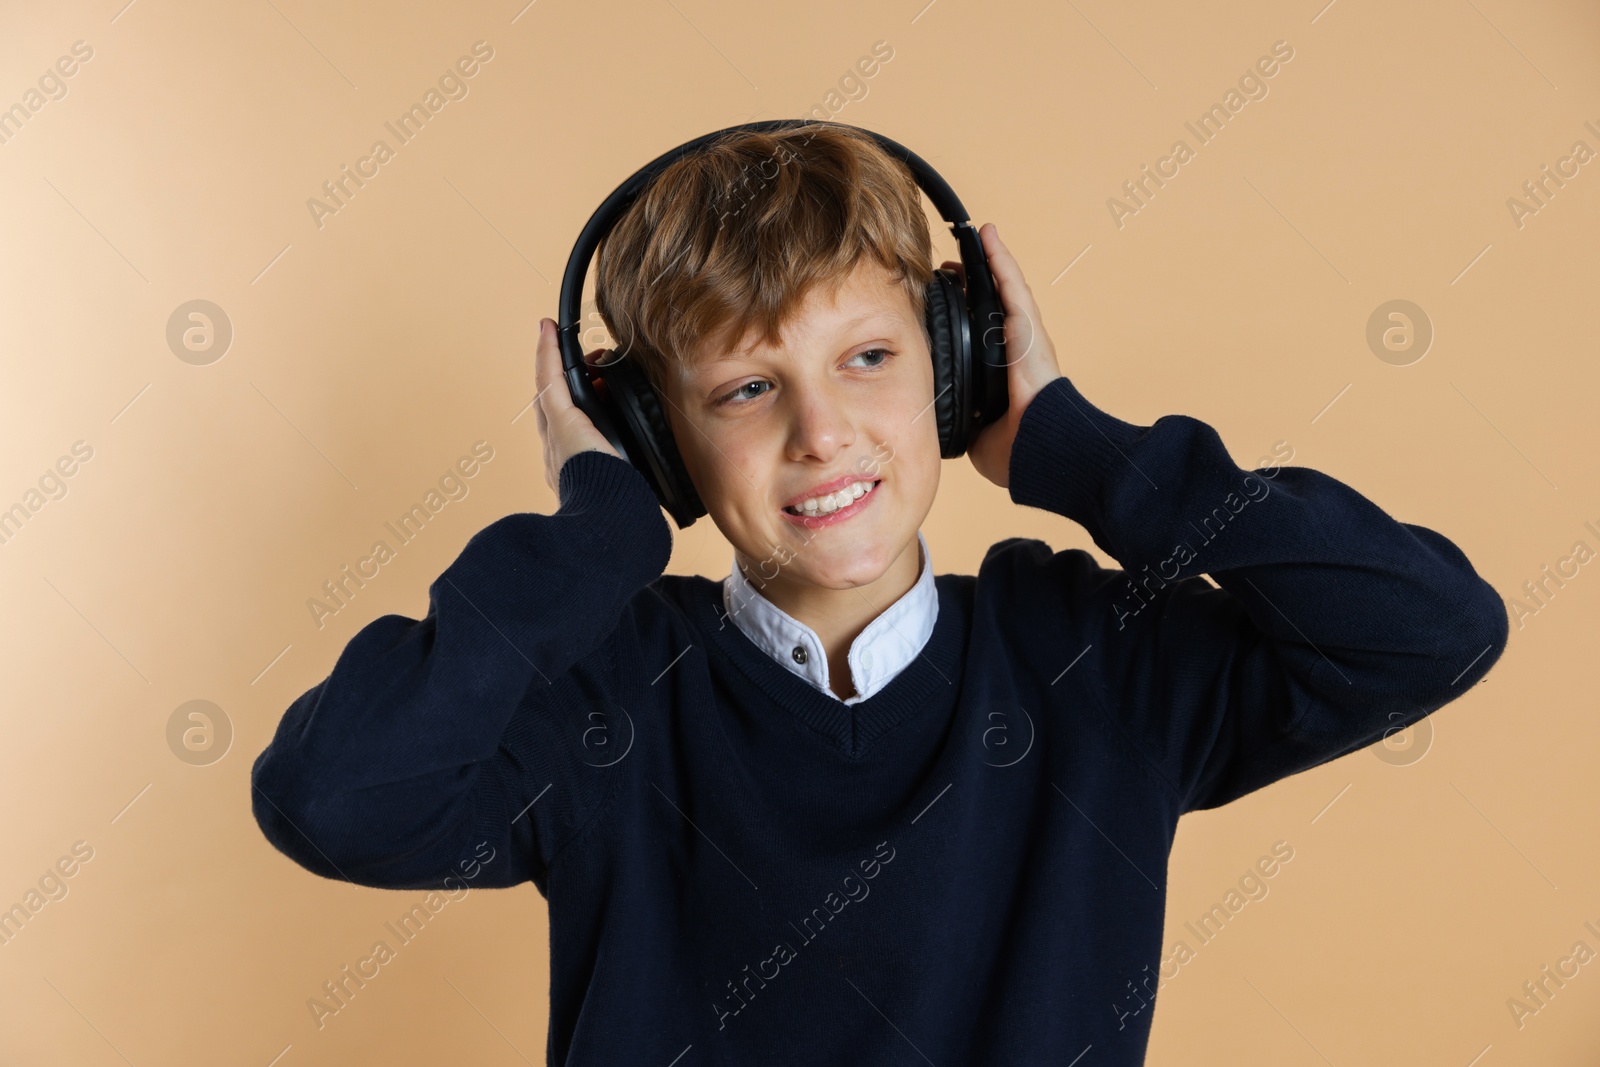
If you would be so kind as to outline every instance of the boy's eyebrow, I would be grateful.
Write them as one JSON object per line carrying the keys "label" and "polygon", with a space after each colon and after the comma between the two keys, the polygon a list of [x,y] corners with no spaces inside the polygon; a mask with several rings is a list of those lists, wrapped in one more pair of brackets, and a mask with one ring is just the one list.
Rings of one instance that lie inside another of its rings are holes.
{"label": "boy's eyebrow", "polygon": [[[901,316],[890,308],[876,308],[839,325],[838,333],[847,333],[865,324],[881,320],[887,324],[891,323],[896,326],[904,325]],[[742,351],[727,351],[704,360],[706,366],[749,358],[748,354]]]}

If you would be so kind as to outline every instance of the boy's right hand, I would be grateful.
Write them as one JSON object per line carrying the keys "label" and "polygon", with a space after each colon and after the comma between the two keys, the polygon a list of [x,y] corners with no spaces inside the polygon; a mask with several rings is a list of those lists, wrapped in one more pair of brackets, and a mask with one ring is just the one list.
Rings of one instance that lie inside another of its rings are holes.
{"label": "boy's right hand", "polygon": [[[565,378],[553,320],[541,318],[536,357],[536,381],[538,393],[535,403],[538,430],[543,444],[547,485],[559,494],[559,471],[569,457],[581,451],[598,450],[622,458],[583,411],[574,404]],[[599,352],[585,356],[587,361]]]}

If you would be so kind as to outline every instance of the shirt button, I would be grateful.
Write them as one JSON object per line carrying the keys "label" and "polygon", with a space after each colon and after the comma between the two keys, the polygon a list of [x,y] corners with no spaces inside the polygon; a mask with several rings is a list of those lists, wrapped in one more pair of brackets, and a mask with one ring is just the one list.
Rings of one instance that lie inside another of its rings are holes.
{"label": "shirt button", "polygon": [[805,664],[808,659],[805,647],[796,645],[792,651],[792,656],[796,663],[801,664]]}

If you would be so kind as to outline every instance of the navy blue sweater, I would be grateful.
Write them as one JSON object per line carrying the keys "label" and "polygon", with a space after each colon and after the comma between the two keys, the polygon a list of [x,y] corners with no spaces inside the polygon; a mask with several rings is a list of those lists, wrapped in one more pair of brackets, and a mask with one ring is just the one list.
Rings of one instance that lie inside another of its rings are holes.
{"label": "navy blue sweater", "polygon": [[1509,632],[1502,600],[1449,539],[1395,519],[1343,483],[1306,467],[1238,468],[1211,426],[1178,414],[1138,427],[1096,409],[1063,377],[1040,391],[1023,416],[1010,461],[1010,498],[1079,522],[1120,570],[1031,538],[998,540],[973,575],[938,574],[938,623],[921,655],[876,696],[850,707],[783,669],[723,617],[718,582],[665,573],[673,535],[644,477],[615,455],[583,451],[562,466],[556,514],[513,513],[481,529],[431,587],[426,617],[378,617],[350,639],[329,676],[293,702],[253,769],[253,813],[268,840],[320,876],[391,889],[535,885],[548,902],[551,949],[548,1063],[568,1065],[1139,1065],[1153,1018],[1128,995],[1161,965],[1167,858],[1182,813],[1216,806],[1375,742],[1463,694],[1499,659]]}

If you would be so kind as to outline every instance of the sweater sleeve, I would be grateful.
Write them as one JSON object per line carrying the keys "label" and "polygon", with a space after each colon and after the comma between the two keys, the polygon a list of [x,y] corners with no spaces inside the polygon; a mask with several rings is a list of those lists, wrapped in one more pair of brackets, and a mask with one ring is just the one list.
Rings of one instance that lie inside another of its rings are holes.
{"label": "sweater sleeve", "polygon": [[[383,888],[503,887],[533,880],[543,893],[548,863],[600,803],[610,777],[585,760],[581,739],[588,711],[610,698],[617,628],[628,600],[665,571],[673,536],[644,476],[613,454],[590,450],[570,456],[559,473],[560,508],[553,514],[511,513],[480,530],[430,586],[428,612],[419,620],[392,613],[371,621],[347,642],[328,677],[293,701],[252,770],[252,811],[267,840],[301,866],[323,876]],[[598,666],[574,681],[574,666],[588,658]]]}
{"label": "sweater sleeve", "polygon": [[1055,587],[1075,595],[1092,679],[1104,705],[1173,790],[1183,811],[1216,807],[1294,773],[1325,763],[1417,721],[1469,690],[1499,660],[1510,626],[1502,600],[1451,541],[1430,529],[1397,521],[1347,485],[1310,468],[1283,466],[1248,472],[1234,464],[1214,428],[1189,416],[1169,415],[1144,428],[1094,408],[1064,376],[1037,393],[1019,423],[1009,467],[1010,494],[1018,504],[1043,508],[1079,522],[1122,570],[1102,568],[1083,552],[1054,554]]}

